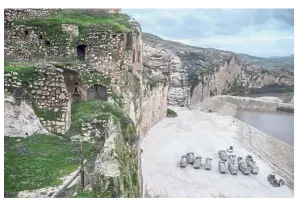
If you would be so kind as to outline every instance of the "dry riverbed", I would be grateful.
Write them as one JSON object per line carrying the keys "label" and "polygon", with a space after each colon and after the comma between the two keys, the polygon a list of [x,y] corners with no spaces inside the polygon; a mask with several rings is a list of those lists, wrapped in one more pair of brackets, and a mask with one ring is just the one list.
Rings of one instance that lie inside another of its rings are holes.
{"label": "dry riverbed", "polygon": [[[267,180],[268,174],[273,172],[272,168],[261,157],[254,153],[250,146],[243,140],[241,125],[237,122],[233,122],[233,117],[221,115],[216,113],[209,113],[193,110],[191,111],[186,108],[176,108],[178,118],[166,118],[151,128],[146,136],[143,140],[141,146],[143,150],[142,157],[142,168],[145,197],[294,197],[293,190],[286,186],[280,187],[273,187]],[[248,154],[252,154],[260,170],[259,174],[255,175],[245,176],[239,171],[238,175],[234,176],[229,173],[225,174],[220,174],[218,170],[218,162],[220,159],[217,153],[219,149],[226,149],[231,145],[234,147],[236,155],[244,157]],[[212,158],[212,171],[207,171],[202,168],[197,170],[190,165],[183,169],[179,167],[180,157],[188,152],[193,152],[197,155],[202,156],[202,164],[207,156]]]}

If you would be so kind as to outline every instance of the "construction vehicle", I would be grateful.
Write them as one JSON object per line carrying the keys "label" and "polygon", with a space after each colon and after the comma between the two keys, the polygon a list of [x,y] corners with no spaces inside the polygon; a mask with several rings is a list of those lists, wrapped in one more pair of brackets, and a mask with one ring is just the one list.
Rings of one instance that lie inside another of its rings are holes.
{"label": "construction vehicle", "polygon": [[283,179],[277,180],[275,176],[276,175],[270,174],[268,176],[268,180],[271,184],[273,187],[279,187],[283,185],[284,185],[284,183]]}
{"label": "construction vehicle", "polygon": [[250,173],[250,169],[248,168],[246,163],[244,161],[243,163],[242,157],[238,157],[237,159],[238,169],[245,175],[249,175]]}
{"label": "construction vehicle", "polygon": [[194,162],[194,167],[195,169],[199,169],[201,166],[201,161],[202,157],[200,156],[196,156]]}
{"label": "construction vehicle", "polygon": [[180,162],[180,166],[181,168],[185,168],[187,165],[187,161],[188,157],[185,155],[184,154],[181,158]]}
{"label": "construction vehicle", "polygon": [[193,152],[189,152],[188,154],[187,152],[188,162],[189,164],[193,164],[194,162],[194,153]]}
{"label": "construction vehicle", "polygon": [[238,171],[238,169],[234,162],[229,162],[228,165],[228,169],[232,175],[237,175]]}
{"label": "construction vehicle", "polygon": [[229,157],[228,156],[226,152],[224,151],[226,150],[220,150],[218,153],[218,154],[222,161],[227,161]]}
{"label": "construction vehicle", "polygon": [[247,167],[249,167],[252,174],[258,174],[259,170],[260,169],[256,166],[256,162],[254,161],[252,156],[251,155],[247,155],[246,157],[246,161]]}
{"label": "construction vehicle", "polygon": [[205,167],[206,170],[211,170],[211,163],[212,159],[210,158],[206,158]]}
{"label": "construction vehicle", "polygon": [[221,174],[223,174],[227,173],[227,170],[225,161],[219,161],[219,163],[218,167]]}

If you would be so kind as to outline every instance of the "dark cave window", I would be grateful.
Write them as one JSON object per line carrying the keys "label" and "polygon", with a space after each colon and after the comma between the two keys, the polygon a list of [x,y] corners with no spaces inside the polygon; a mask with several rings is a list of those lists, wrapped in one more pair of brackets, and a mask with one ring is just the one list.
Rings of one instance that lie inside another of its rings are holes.
{"label": "dark cave window", "polygon": [[80,61],[84,61],[85,59],[85,53],[86,45],[78,45],[77,48],[77,57]]}
{"label": "dark cave window", "polygon": [[98,84],[96,84],[92,86],[88,89],[88,100],[102,100],[107,101],[108,98],[107,89],[106,87]]}
{"label": "dark cave window", "polygon": [[132,33],[128,33],[126,37],[127,38],[126,41],[126,46],[127,50],[133,49],[132,48],[133,38]]}
{"label": "dark cave window", "polygon": [[28,30],[25,30],[25,35],[29,35],[29,34]]}
{"label": "dark cave window", "polygon": [[46,45],[50,45],[50,41],[48,40],[46,40],[45,43]]}
{"label": "dark cave window", "polygon": [[43,39],[42,35],[39,35],[39,39]]}
{"label": "dark cave window", "polygon": [[74,94],[78,95],[79,94],[78,87],[78,82],[73,83],[75,84],[74,93]]}
{"label": "dark cave window", "polygon": [[138,62],[140,62],[140,51],[138,51],[137,63]]}
{"label": "dark cave window", "polygon": [[134,64],[135,60],[135,50],[133,50],[133,57],[132,61]]}

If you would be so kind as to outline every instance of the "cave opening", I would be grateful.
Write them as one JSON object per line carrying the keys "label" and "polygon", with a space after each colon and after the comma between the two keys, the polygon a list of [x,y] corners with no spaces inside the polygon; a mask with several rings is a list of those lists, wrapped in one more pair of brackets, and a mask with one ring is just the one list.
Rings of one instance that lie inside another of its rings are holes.
{"label": "cave opening", "polygon": [[75,82],[74,85],[74,90],[72,96],[72,100],[74,101],[78,101],[82,100],[80,91],[79,90],[78,86],[78,82]]}
{"label": "cave opening", "polygon": [[92,86],[88,89],[88,91],[87,95],[88,100],[100,100],[107,101],[108,99],[107,88],[105,86],[97,84],[96,84]]}
{"label": "cave opening", "polygon": [[77,48],[77,57],[80,61],[84,61],[85,59],[86,49],[86,45],[79,45],[75,48]]}

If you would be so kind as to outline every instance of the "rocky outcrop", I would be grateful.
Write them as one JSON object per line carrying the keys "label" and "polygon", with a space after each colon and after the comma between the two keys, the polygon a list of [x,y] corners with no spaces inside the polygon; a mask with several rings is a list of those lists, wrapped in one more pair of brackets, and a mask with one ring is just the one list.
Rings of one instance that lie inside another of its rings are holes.
{"label": "rocky outcrop", "polygon": [[14,98],[13,97],[9,97],[5,99],[4,108],[4,135],[7,136],[25,137],[30,136],[34,134],[49,134],[49,133],[43,126],[40,122],[38,117],[35,114],[34,110],[25,102],[21,102],[21,104],[17,105]]}
{"label": "rocky outcrop", "polygon": [[179,106],[192,106],[206,98],[211,96],[223,94],[242,95],[266,87],[270,91],[270,87],[275,86],[275,89],[293,86],[294,82],[294,77],[292,72],[288,70],[270,70],[257,66],[249,65],[249,63],[245,63],[245,59],[238,54],[231,52],[212,49],[206,49],[198,47],[190,46],[171,41],[164,40],[151,34],[145,33],[143,35],[144,48],[143,51],[143,65],[151,69],[160,70],[163,74],[168,75],[170,82],[170,86],[168,96],[168,104]]}
{"label": "rocky outcrop", "polygon": [[[49,20],[46,14],[33,9],[24,11],[6,11],[7,16],[15,12],[19,15],[11,18],[5,24],[5,93],[30,103],[43,126],[49,130],[62,136],[66,134],[84,140],[95,139],[93,143],[97,149],[98,154],[95,160],[91,160],[94,171],[94,180],[93,190],[103,197],[139,197],[141,193],[141,173],[139,169],[138,141],[148,129],[166,115],[167,80],[154,72],[144,73],[141,54],[142,48],[141,30],[139,24],[124,14],[101,16],[92,10],[77,10],[75,15],[87,15],[98,20],[81,23],[59,23]],[[73,12],[62,12],[59,16],[61,20],[74,18]],[[74,102],[82,105],[74,117]],[[111,18],[106,23],[102,18]],[[22,98],[15,93],[20,91]],[[49,11],[54,17],[56,12]],[[34,18],[40,15],[44,18]],[[30,16],[25,13],[30,12]]]}

